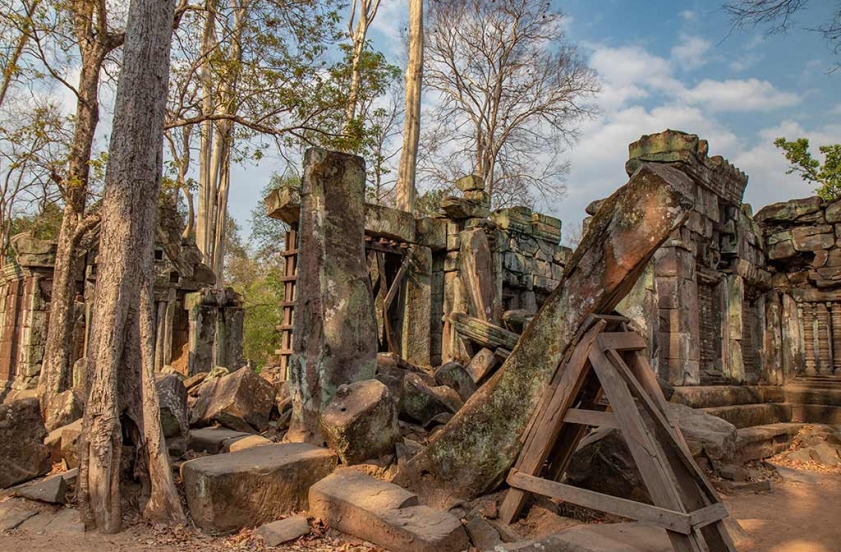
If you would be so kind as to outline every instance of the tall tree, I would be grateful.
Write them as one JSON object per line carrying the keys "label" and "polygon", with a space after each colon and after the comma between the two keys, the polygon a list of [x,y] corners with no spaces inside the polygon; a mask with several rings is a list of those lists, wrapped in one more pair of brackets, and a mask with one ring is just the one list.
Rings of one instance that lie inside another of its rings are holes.
{"label": "tall tree", "polygon": [[[430,114],[430,135],[425,141],[433,154],[423,168],[432,179],[442,182],[472,172],[483,178],[494,205],[499,206],[514,203],[531,203],[533,191],[556,196],[563,192],[563,177],[568,166],[559,159],[564,147],[575,137],[578,122],[593,111],[587,102],[599,89],[595,74],[581,58],[575,47],[566,41],[563,26],[563,15],[543,0],[456,0],[430,3],[426,28],[424,82],[428,89],[438,93],[439,101]],[[462,175],[442,172],[441,167],[456,167]]]}
{"label": "tall tree", "polygon": [[122,69],[119,77],[102,212],[102,229],[89,362],[90,386],[80,448],[80,495],[85,521],[106,533],[117,532],[121,526],[120,468],[124,433],[130,436],[137,450],[135,461],[144,482],[147,499],[143,510],[146,517],[159,522],[183,522],[185,518],[174,484],[167,451],[163,437],[154,374],[154,321],[152,316],[153,250],[162,167],[163,131],[169,69],[169,54],[175,3],[171,0],[132,0],[129,10]]}
{"label": "tall tree", "polygon": [[[348,23],[348,32],[352,40],[351,69],[351,79],[345,118],[345,128],[347,133],[357,117],[357,107],[361,77],[361,65],[363,53],[367,45],[367,35],[369,27],[375,18],[380,4],[380,0],[352,0],[351,7],[351,13]],[[355,18],[358,10],[358,19]]]}
{"label": "tall tree", "polygon": [[397,208],[404,211],[412,212],[414,208],[416,192],[416,173],[420,130],[421,98],[424,58],[424,43],[423,0],[409,0],[409,52],[405,80],[405,112],[403,142],[403,147],[398,171],[397,194]]}

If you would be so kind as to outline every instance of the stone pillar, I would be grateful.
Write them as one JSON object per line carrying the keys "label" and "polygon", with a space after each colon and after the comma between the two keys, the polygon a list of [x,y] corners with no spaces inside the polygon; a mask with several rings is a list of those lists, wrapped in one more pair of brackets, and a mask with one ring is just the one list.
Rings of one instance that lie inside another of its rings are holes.
{"label": "stone pillar", "polygon": [[[655,255],[654,267],[658,297],[659,319],[659,330],[657,336],[659,351],[658,367],[660,377],[676,385],[696,385],[700,383],[700,338],[698,289],[695,271],[695,259],[689,248],[678,245],[661,248]],[[673,239],[670,243],[679,242]],[[674,234],[679,237],[679,231]]]}
{"label": "stone pillar", "polygon": [[191,376],[201,372],[208,372],[214,367],[215,359],[214,351],[216,335],[216,319],[218,311],[215,307],[206,306],[202,304],[202,291],[185,294],[185,307],[188,312],[189,333],[188,350],[188,360],[187,375]]}
{"label": "stone pillar", "polygon": [[724,368],[725,375],[738,382],[742,382],[746,379],[742,353],[743,323],[744,285],[743,279],[734,273],[727,276],[726,310],[724,314],[726,320],[728,347],[728,352]]}
{"label": "stone pillar", "polygon": [[364,209],[365,177],[364,161],[359,157],[311,147],[306,153],[301,193],[302,202],[299,227],[300,245],[294,326],[293,352],[290,358],[290,389],[293,402],[293,413],[287,440],[322,443],[319,425],[320,413],[331,401],[340,385],[373,378],[376,370],[377,330],[372,289],[367,266],[364,242],[365,213]]}
{"label": "stone pillar", "polygon": [[833,361],[832,370],[834,374],[841,374],[841,303],[833,302],[831,305],[832,337],[833,353]]}
{"label": "stone pillar", "polygon": [[790,380],[800,373],[805,369],[801,344],[802,340],[800,321],[797,304],[790,294],[782,294],[782,361],[785,380]]}
{"label": "stone pillar", "polygon": [[413,364],[423,366],[431,365],[430,349],[432,294],[431,280],[433,267],[431,248],[414,245],[407,254],[411,257],[405,284],[403,325],[401,333],[402,342],[401,349],[403,358]]}
{"label": "stone pillar", "polygon": [[234,306],[228,306],[220,309],[221,314],[218,319],[217,342],[217,357],[220,365],[226,366],[232,372],[239,369],[245,364],[243,354],[242,343],[243,339],[244,311],[242,307]]}
{"label": "stone pillar", "polygon": [[802,323],[802,333],[804,357],[805,361],[804,371],[806,375],[817,375],[816,319],[813,304],[809,303],[804,303],[800,306],[799,313]]}
{"label": "stone pillar", "polygon": [[763,364],[762,369],[769,384],[780,385],[784,384],[783,369],[783,361],[782,314],[782,306],[778,293],[770,292],[766,300],[765,317],[765,331]]}

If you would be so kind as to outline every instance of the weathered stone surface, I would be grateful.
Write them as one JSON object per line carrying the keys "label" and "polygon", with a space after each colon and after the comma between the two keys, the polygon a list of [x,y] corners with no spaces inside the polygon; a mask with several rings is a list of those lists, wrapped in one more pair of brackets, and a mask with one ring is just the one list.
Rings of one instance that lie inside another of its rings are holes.
{"label": "weathered stone surface", "polygon": [[231,445],[235,442],[246,438],[252,436],[250,433],[236,431],[224,428],[203,428],[190,430],[189,437],[188,449],[197,452],[204,452],[212,454],[217,454],[229,450]]}
{"label": "weathered stone surface", "polygon": [[416,231],[415,220],[412,214],[382,205],[365,204],[365,234],[380,237],[411,243],[416,242]]}
{"label": "weathered stone surface", "polygon": [[431,249],[417,245],[408,250],[409,266],[402,293],[403,299],[403,322],[401,334],[401,353],[407,362],[417,365],[429,365],[431,361],[430,338],[431,329],[432,285],[433,257]]}
{"label": "weathered stone surface", "polygon": [[445,213],[451,218],[455,220],[461,220],[471,218],[478,218],[483,219],[488,217],[490,213],[488,205],[482,201],[478,201],[457,197],[450,196],[443,199],[441,206]]}
{"label": "weathered stone surface", "polygon": [[300,217],[301,200],[300,189],[295,186],[284,186],[273,191],[264,201],[266,209],[267,215],[272,218],[278,219],[288,224],[297,224]]}
{"label": "weathered stone surface", "polygon": [[185,438],[189,430],[189,422],[187,402],[187,390],[180,376],[175,374],[170,374],[156,380],[156,387],[159,400],[161,423],[164,436],[168,438],[177,437]]}
{"label": "weathered stone surface", "polygon": [[478,383],[484,379],[500,361],[496,356],[493,351],[487,348],[481,348],[474,356],[466,368],[467,371],[471,376],[474,382]]}
{"label": "weathered stone surface", "polygon": [[597,213],[587,234],[566,267],[566,280],[552,293],[525,332],[499,372],[471,398],[427,448],[410,461],[397,475],[394,481],[422,495],[428,504],[450,504],[454,497],[469,498],[491,489],[503,479],[520,451],[522,435],[540,399],[581,323],[592,313],[610,313],[632,287],[654,252],[684,220],[686,211],[693,203],[695,184],[683,173],[669,166],[643,163],[624,187],[617,191]]}
{"label": "weathered stone surface", "polygon": [[193,520],[203,531],[223,533],[266,523],[293,512],[308,509],[308,488],[331,473],[336,466],[337,456],[329,450],[303,443],[288,443],[253,448],[237,452],[195,459],[184,463],[181,468],[187,502]]}
{"label": "weathered stone surface", "polygon": [[79,440],[81,435],[83,419],[81,419],[55,431],[60,432],[60,457],[70,469],[79,467]]}
{"label": "weathered stone surface", "polygon": [[455,186],[463,192],[476,191],[485,191],[485,184],[483,179],[477,175],[469,175],[460,178],[455,181]]}
{"label": "weathered stone surface", "polygon": [[54,397],[49,403],[45,424],[48,431],[50,431],[68,425],[83,416],[83,403],[81,392],[74,389],[68,389]]}
{"label": "weathered stone surface", "polygon": [[81,535],[85,533],[85,527],[81,520],[80,511],[70,508],[47,508],[20,524],[19,529],[32,534],[47,535],[59,537],[69,535]]}
{"label": "weathered stone surface", "polygon": [[789,239],[785,241],[780,241],[769,248],[768,253],[769,259],[774,260],[785,259],[793,257],[797,252],[793,244]]}
{"label": "weathered stone surface", "polygon": [[435,377],[438,382],[455,390],[464,402],[472,395],[478,389],[474,381],[469,372],[460,364],[454,361],[448,362],[439,367],[435,371]]}
{"label": "weathered stone surface", "polygon": [[395,485],[378,480],[352,470],[340,470],[316,484],[310,489],[310,509],[313,515],[320,518],[329,526],[395,552],[459,552],[468,548],[469,544],[466,532],[457,518],[449,513],[439,512],[418,504],[417,496]]}
{"label": "weathered stone surface", "polygon": [[521,334],[534,317],[535,313],[525,309],[506,310],[502,316],[502,323],[505,328],[516,333]]}
{"label": "weathered stone surface", "polygon": [[755,214],[754,219],[758,222],[785,222],[792,221],[801,216],[817,212],[821,209],[821,199],[816,196],[807,198],[791,200],[787,202],[781,202],[772,204],[765,207]]}
{"label": "weathered stone surface", "polygon": [[831,224],[841,222],[841,201],[835,201],[827,206],[824,211],[825,215],[826,222]]}
{"label": "weathered stone surface", "polygon": [[66,497],[68,486],[63,473],[58,473],[39,480],[27,483],[17,487],[14,491],[14,495],[23,498],[47,503],[62,504],[66,503]]}
{"label": "weathered stone surface", "polygon": [[356,464],[394,451],[394,446],[401,438],[397,422],[397,412],[395,404],[387,387],[379,381],[373,379],[340,386],[333,400],[323,413],[321,419],[321,429],[328,446],[337,453],[344,464]]}
{"label": "weathered stone surface", "polygon": [[363,158],[311,147],[306,153],[302,192],[303,201],[299,231],[300,245],[296,299],[293,353],[290,358],[290,390],[293,401],[293,412],[287,440],[321,442],[319,421],[322,407],[329,404],[340,385],[373,378],[375,373],[378,337],[371,281],[369,277],[364,242],[364,220],[365,168]]}
{"label": "weathered stone surface", "polygon": [[422,246],[428,247],[433,251],[441,251],[447,249],[447,223],[445,219],[432,218],[428,217],[422,217],[415,220],[415,234],[417,243]]}
{"label": "weathered stone surface", "polygon": [[824,249],[828,249],[835,245],[835,235],[832,226],[826,225],[821,226],[813,226],[797,227],[792,230],[792,242],[793,246],[796,251],[814,251]]}
{"label": "weathered stone surface", "polygon": [[503,542],[496,530],[492,525],[479,516],[476,516],[464,526],[474,547],[480,551],[493,550],[497,545],[501,545]]}
{"label": "weathered stone surface", "polygon": [[430,386],[418,374],[408,373],[403,381],[403,390],[400,403],[400,414],[425,426],[438,415],[444,413],[456,413],[463,403],[456,391],[446,386]]}
{"label": "weathered stone surface", "polygon": [[252,535],[262,538],[266,546],[274,547],[287,542],[295,540],[310,533],[311,529],[307,516],[299,514],[288,518],[263,525],[254,531]]}
{"label": "weathered stone surface", "polygon": [[698,456],[702,454],[712,460],[729,463],[735,459],[737,434],[736,427],[725,420],[685,405],[672,403],[669,406],[672,417],[677,423],[683,435],[694,455]]}
{"label": "weathered stone surface", "polygon": [[39,401],[34,398],[16,400],[9,404],[0,404],[0,489],[46,474],[50,469],[50,450],[44,443],[48,434],[41,415]]}
{"label": "weathered stone surface", "polygon": [[235,452],[252,448],[274,444],[272,441],[259,435],[249,435],[242,438],[237,438],[230,441],[223,442],[223,448],[227,449],[228,452]]}
{"label": "weathered stone surface", "polygon": [[31,232],[24,232],[11,237],[10,244],[15,254],[15,259],[18,264],[22,266],[35,267],[33,266],[53,267],[55,262],[55,254],[57,246],[55,242],[35,238]]}
{"label": "weathered stone surface", "polygon": [[28,519],[32,518],[48,508],[46,505],[20,498],[13,498],[0,502],[0,533],[12,530],[17,528]]}
{"label": "weathered stone surface", "polygon": [[249,432],[262,431],[266,429],[274,402],[275,394],[273,387],[264,379],[260,377],[250,367],[244,367],[221,378],[203,382],[198,400],[193,408],[192,425],[201,426],[217,422],[225,426],[238,431]]}
{"label": "weathered stone surface", "polygon": [[665,531],[656,527],[639,523],[605,523],[603,524],[588,524],[580,525],[535,541],[498,545],[493,552],[659,552],[672,552],[673,548]]}

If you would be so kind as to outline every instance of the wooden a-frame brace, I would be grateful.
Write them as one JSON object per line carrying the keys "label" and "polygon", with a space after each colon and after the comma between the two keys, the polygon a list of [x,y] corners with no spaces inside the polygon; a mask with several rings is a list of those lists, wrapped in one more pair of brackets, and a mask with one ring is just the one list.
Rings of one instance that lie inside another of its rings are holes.
{"label": "wooden a-frame brace", "polygon": [[[646,342],[627,328],[628,319],[617,316],[592,316],[580,329],[576,345],[571,347],[542,400],[524,435],[523,448],[507,479],[510,488],[500,510],[500,519],[509,524],[518,517],[528,493],[535,493],[593,509],[659,526],[666,530],[676,552],[736,552],[735,547],[723,523],[728,514],[718,495],[695,461],[667,407],[667,403],[645,354]],[[653,506],[559,483],[579,442],[589,427],[605,426],[618,428],[624,437],[653,502]],[[601,397],[607,398],[610,411],[606,411]]]}

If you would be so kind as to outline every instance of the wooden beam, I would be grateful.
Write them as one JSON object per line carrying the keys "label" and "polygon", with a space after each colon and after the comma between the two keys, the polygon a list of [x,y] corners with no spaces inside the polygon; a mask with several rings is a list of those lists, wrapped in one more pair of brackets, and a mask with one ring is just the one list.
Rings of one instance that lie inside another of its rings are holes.
{"label": "wooden beam", "polygon": [[598,341],[599,347],[604,351],[610,349],[620,351],[642,351],[647,349],[647,343],[641,336],[633,332],[605,332],[600,335]]}
{"label": "wooden beam", "polygon": [[512,470],[507,479],[508,484],[518,489],[560,500],[580,506],[634,520],[649,523],[685,535],[691,534],[692,528],[690,515],[626,499],[603,494],[569,485],[543,479]]}
{"label": "wooden beam", "polygon": [[449,320],[453,323],[457,333],[481,346],[494,350],[501,347],[510,351],[516,346],[520,338],[518,334],[511,332],[493,324],[470,316],[466,314],[457,312],[453,312],[448,315]]}
{"label": "wooden beam", "polygon": [[564,423],[569,423],[594,427],[600,427],[619,428],[618,424],[613,413],[593,410],[577,409],[569,409],[564,419]]}
{"label": "wooden beam", "polygon": [[383,308],[384,312],[384,316],[396,296],[409,267],[409,256],[407,253],[404,257],[398,272],[393,280],[384,300],[384,304]]}

